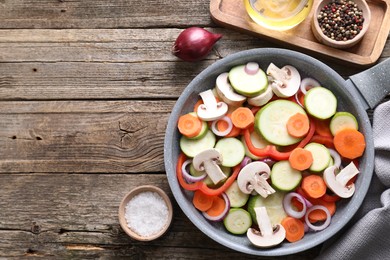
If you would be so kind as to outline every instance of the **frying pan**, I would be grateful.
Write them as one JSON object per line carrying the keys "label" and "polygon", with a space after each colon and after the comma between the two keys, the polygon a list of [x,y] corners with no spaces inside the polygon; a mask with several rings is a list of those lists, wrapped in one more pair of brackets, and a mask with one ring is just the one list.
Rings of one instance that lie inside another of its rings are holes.
{"label": "frying pan", "polygon": [[[194,225],[209,237],[224,246],[243,253],[261,256],[279,256],[297,253],[311,248],[327,240],[343,228],[358,210],[368,190],[374,169],[374,145],[371,126],[366,110],[375,107],[390,91],[390,59],[383,62],[365,71],[350,77],[347,81],[325,64],[311,57],[301,53],[289,50],[273,48],[261,48],[248,50],[232,54],[214,63],[196,76],[184,90],[174,106],[167,125],[164,146],[164,160],[168,181],[173,194],[178,204],[184,213]],[[302,240],[294,243],[284,242],[275,248],[261,249],[252,245],[245,235],[239,236],[229,234],[225,229],[222,223],[213,223],[206,220],[193,206],[191,201],[193,192],[189,192],[182,189],[177,181],[175,169],[180,151],[179,144],[180,135],[177,129],[177,122],[180,115],[190,112],[198,99],[200,92],[214,87],[216,78],[219,74],[229,71],[233,66],[245,64],[250,61],[256,61],[264,71],[271,62],[280,67],[291,65],[297,68],[302,77],[312,77],[319,81],[321,85],[331,90],[336,96],[338,100],[338,111],[348,111],[356,116],[359,124],[359,130],[364,134],[366,141],[366,150],[360,161],[360,173],[356,183],[356,191],[352,198],[339,201],[337,205],[337,209],[329,227],[319,232],[306,234]]]}

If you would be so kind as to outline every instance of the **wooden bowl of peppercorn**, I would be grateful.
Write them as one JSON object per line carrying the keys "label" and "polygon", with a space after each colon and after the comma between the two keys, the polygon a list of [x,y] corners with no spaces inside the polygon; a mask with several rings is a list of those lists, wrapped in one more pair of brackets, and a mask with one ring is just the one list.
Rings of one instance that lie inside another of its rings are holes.
{"label": "wooden bowl of peppercorn", "polygon": [[326,45],[336,48],[343,49],[351,47],[358,43],[361,40],[368,29],[371,18],[371,12],[365,0],[322,0],[315,6],[312,24],[312,30],[314,35],[318,41]]}

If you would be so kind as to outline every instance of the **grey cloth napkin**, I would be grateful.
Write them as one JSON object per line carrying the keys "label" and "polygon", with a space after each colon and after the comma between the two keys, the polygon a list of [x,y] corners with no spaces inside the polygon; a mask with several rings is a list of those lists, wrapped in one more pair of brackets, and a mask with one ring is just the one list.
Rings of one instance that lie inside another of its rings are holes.
{"label": "grey cloth napkin", "polygon": [[366,259],[375,260],[390,259],[390,101],[389,101],[378,106],[374,112],[373,125],[373,129],[375,152],[375,173],[367,195],[361,207],[350,223],[348,227],[336,240],[332,240],[325,244],[322,251],[317,259],[319,260],[323,259],[352,260],[358,259],[362,260]]}

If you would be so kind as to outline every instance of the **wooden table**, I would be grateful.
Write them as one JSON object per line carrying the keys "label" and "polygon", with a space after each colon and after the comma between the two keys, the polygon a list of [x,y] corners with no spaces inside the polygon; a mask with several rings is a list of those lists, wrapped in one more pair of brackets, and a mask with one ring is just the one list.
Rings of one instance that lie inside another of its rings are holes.
{"label": "wooden table", "polygon": [[[192,78],[209,65],[228,54],[251,48],[282,46],[217,26],[212,22],[209,12],[209,1],[173,1],[91,0],[87,1],[45,0],[38,1],[0,0],[0,223],[0,258],[29,256],[63,258],[128,257],[132,259],[242,259],[261,259],[235,252],[220,245],[201,233],[184,215],[174,200],[166,179],[163,160],[163,146],[166,123],[177,98]],[[161,239],[147,243],[133,241],[120,228],[117,216],[119,202],[128,191],[141,184],[153,184],[165,190],[171,198],[174,206],[174,219],[169,232]],[[180,32],[189,26],[199,26],[224,35],[206,60],[195,63],[182,62],[171,54],[171,46]],[[324,61],[345,77],[363,70]],[[318,246],[308,251],[287,259],[312,259],[321,250]],[[380,60],[390,56],[390,44],[389,39]]]}

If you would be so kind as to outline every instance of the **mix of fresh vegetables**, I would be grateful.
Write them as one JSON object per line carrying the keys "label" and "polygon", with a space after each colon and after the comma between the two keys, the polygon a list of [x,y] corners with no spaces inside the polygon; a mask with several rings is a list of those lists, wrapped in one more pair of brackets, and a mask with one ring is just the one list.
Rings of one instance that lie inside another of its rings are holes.
{"label": "mix of fresh vegetables", "polygon": [[292,242],[302,239],[305,233],[322,230],[330,224],[338,200],[350,198],[355,192],[354,182],[358,173],[357,160],[365,151],[365,140],[363,134],[359,132],[357,119],[350,112],[337,112],[337,99],[329,89],[321,86],[314,78],[302,78],[297,69],[289,65],[280,68],[271,63],[265,73],[256,62],[250,62],[244,65],[237,66],[217,77],[215,88],[202,92],[193,112],[180,116],[178,123],[178,128],[181,134],[180,144],[181,152],[177,165],[177,178],[182,188],[194,192],[193,204],[209,221],[222,221],[228,232],[238,235],[245,234],[252,243],[259,247],[270,247],[278,244],[285,240]]}

